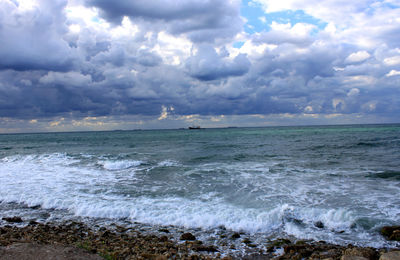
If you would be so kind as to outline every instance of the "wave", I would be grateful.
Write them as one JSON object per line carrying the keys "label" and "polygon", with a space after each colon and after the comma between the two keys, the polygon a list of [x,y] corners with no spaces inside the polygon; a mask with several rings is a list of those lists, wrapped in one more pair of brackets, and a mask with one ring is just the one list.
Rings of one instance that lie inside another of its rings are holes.
{"label": "wave", "polygon": [[366,176],[366,177],[373,178],[390,179],[396,180],[400,180],[400,171],[393,171],[389,170],[387,171],[383,171],[375,173],[371,173]]}
{"label": "wave", "polygon": [[180,163],[174,160],[164,160],[160,162],[159,161],[158,166],[163,167],[167,167],[180,166]]}
{"label": "wave", "polygon": [[[351,176],[332,177],[325,171],[316,170],[310,173],[301,173],[298,167],[291,168],[287,165],[276,162],[260,163],[219,162],[181,167],[179,162],[171,160],[147,163],[141,160],[125,159],[111,159],[102,157],[56,153],[55,154],[10,156],[0,159],[0,201],[8,203],[12,202],[49,209],[60,209],[78,217],[126,219],[136,222],[159,225],[172,225],[194,228],[212,229],[222,226],[235,231],[270,234],[276,233],[328,241],[336,239],[354,243],[353,239],[365,242],[376,241],[381,242],[378,237],[371,238],[371,233],[374,226],[358,225],[360,217],[365,217],[362,212],[369,211],[374,224],[377,218],[398,221],[398,200],[392,196],[398,192],[398,186],[384,186],[384,192],[377,189],[376,180],[356,179],[360,187],[355,191],[354,184],[348,181]],[[159,167],[168,178],[152,177],[145,169]],[[357,200],[357,204],[349,203],[349,198]],[[399,173],[390,173],[397,177]],[[160,167],[177,167],[165,169]]]}
{"label": "wave", "polygon": [[100,164],[104,169],[109,170],[122,170],[138,166],[142,164],[143,162],[139,160],[107,160],[105,161],[99,161],[98,164]]}

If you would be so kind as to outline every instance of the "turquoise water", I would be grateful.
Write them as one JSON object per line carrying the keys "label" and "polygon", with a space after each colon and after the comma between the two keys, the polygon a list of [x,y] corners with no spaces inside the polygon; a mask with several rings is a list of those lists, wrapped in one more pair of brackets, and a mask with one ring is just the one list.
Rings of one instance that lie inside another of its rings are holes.
{"label": "turquoise water", "polygon": [[[14,214],[29,217],[36,216],[35,211],[46,212],[44,219],[50,220],[56,217],[122,220],[126,223],[138,222],[151,226],[174,226],[189,229],[199,229],[210,232],[223,226],[230,231],[241,231],[256,237],[290,237],[321,240],[344,244],[349,243],[374,246],[390,246],[376,231],[383,225],[400,224],[400,125],[358,125],[354,126],[289,127],[130,131],[32,134],[0,135],[0,215]],[[315,223],[323,223],[323,228]]]}

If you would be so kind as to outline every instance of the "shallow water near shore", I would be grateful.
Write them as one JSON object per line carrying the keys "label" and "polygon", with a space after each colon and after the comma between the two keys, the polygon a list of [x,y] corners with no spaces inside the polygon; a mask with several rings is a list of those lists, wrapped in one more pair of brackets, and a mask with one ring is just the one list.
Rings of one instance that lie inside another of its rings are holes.
{"label": "shallow water near shore", "polygon": [[257,243],[280,237],[320,240],[338,244],[354,244],[362,246],[385,247],[396,246],[396,242],[388,242],[377,232],[381,226],[400,224],[400,125],[355,125],[351,126],[329,126],[171,130],[95,132],[32,134],[0,135],[0,216],[18,216],[46,221],[82,220],[96,224],[140,225],[143,230],[156,231],[164,225],[177,234],[183,230],[189,230],[201,238],[217,244],[238,243],[228,237],[235,232],[243,232],[243,236]]}

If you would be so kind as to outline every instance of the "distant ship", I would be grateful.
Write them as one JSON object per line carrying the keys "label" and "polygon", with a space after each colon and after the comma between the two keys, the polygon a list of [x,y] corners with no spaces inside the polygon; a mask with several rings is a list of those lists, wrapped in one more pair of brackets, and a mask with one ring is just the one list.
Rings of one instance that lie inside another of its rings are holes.
{"label": "distant ship", "polygon": [[193,130],[197,129],[201,129],[201,127],[199,126],[192,126],[188,127],[188,129]]}

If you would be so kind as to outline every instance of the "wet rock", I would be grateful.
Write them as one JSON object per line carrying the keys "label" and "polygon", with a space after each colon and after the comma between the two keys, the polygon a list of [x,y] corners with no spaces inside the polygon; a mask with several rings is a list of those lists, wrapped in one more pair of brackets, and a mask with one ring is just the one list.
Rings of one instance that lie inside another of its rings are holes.
{"label": "wet rock", "polygon": [[160,229],[157,231],[165,233],[169,233],[171,232],[167,229],[162,229],[164,228]]}
{"label": "wet rock", "polygon": [[290,218],[292,219],[289,219],[289,221],[299,226],[304,226],[304,224],[303,220],[294,218]]}
{"label": "wet rock", "polygon": [[181,235],[180,240],[187,240],[192,241],[196,240],[196,237],[190,233],[185,233]]}
{"label": "wet rock", "polygon": [[267,252],[270,253],[274,252],[275,250],[276,249],[272,246],[268,246],[270,247],[267,247]]}
{"label": "wet rock", "polygon": [[162,255],[152,254],[147,253],[143,253],[141,256],[145,259],[158,260],[164,260],[164,259],[166,260],[167,259],[166,256]]}
{"label": "wet rock", "polygon": [[192,248],[192,249],[197,252],[220,252],[213,246],[197,245]]}
{"label": "wet rock", "polygon": [[22,223],[23,221],[21,217],[17,217],[16,216],[12,217],[5,217],[1,219],[5,221],[6,221],[10,223]]}
{"label": "wet rock", "polygon": [[383,227],[382,227],[380,232],[386,239],[391,240],[400,241],[400,226],[385,226]]}
{"label": "wet rock", "polygon": [[231,238],[233,239],[237,239],[241,237],[241,235],[240,234],[235,232],[236,233],[232,234]]}
{"label": "wet rock", "polygon": [[107,230],[100,234],[100,237],[105,238],[106,238],[110,237],[110,233],[111,235],[110,231]]}
{"label": "wet rock", "polygon": [[116,230],[117,232],[122,233],[126,232],[128,229],[124,227],[118,226],[117,225]]}
{"label": "wet rock", "polygon": [[29,225],[35,225],[39,224],[39,223],[33,220],[32,219],[29,223]]}
{"label": "wet rock", "polygon": [[400,260],[400,251],[393,251],[389,252],[382,254],[380,258],[378,259],[381,260]]}
{"label": "wet rock", "polygon": [[242,243],[247,244],[253,243],[247,238],[244,238],[242,241]]}
{"label": "wet rock", "polygon": [[324,222],[318,221],[314,223],[315,227],[322,229],[325,227],[323,223]]}
{"label": "wet rock", "polygon": [[302,259],[303,258],[307,258],[312,255],[312,254],[314,251],[314,247],[313,247],[310,245],[295,245],[292,244],[284,246],[284,250],[285,254],[291,255],[291,258],[295,259],[298,258]]}
{"label": "wet rock", "polygon": [[[367,259],[376,259],[378,258],[378,254],[376,250],[371,248],[361,248],[355,247],[353,248],[349,248],[345,250],[343,256],[354,256],[363,257]],[[356,260],[358,259],[353,259]],[[349,258],[348,260],[350,260]]]}
{"label": "wet rock", "polygon": [[287,239],[283,239],[281,238],[282,239],[277,239],[273,241],[272,240],[271,246],[276,247],[282,247],[284,245],[291,244],[291,241]]}
{"label": "wet rock", "polygon": [[167,242],[169,240],[167,236],[161,236],[159,239],[160,242]]}

